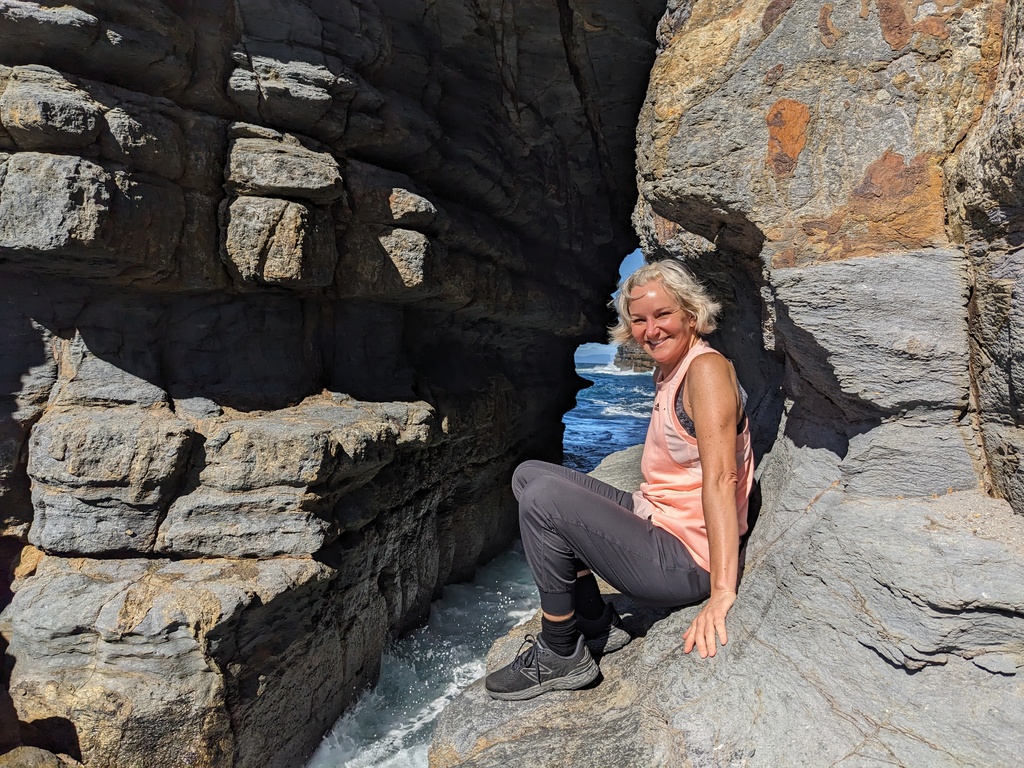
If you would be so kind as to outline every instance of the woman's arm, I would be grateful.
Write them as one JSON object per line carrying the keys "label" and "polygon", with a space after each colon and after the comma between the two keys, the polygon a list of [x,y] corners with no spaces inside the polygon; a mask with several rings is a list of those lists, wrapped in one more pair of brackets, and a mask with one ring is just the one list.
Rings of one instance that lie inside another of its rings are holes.
{"label": "woman's arm", "polygon": [[711,595],[684,635],[685,641],[684,652],[689,653],[695,645],[701,658],[715,655],[717,650],[716,634],[723,645],[727,643],[726,615],[735,601],[738,576],[739,541],[736,499],[738,476],[736,461],[736,427],[741,416],[739,394],[732,366],[724,357],[716,354],[704,354],[693,360],[685,377],[683,397],[684,406],[693,419],[702,471],[702,501],[710,552]]}

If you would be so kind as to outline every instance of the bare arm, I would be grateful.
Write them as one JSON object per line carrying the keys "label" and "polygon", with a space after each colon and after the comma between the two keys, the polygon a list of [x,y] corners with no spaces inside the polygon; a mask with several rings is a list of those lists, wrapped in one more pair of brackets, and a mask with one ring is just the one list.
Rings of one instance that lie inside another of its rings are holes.
{"label": "bare arm", "polygon": [[694,422],[703,477],[702,501],[710,552],[711,595],[684,635],[685,641],[684,652],[689,653],[695,645],[701,657],[715,656],[717,649],[716,634],[723,645],[727,643],[726,616],[735,601],[738,576],[739,541],[736,500],[736,489],[739,481],[736,460],[736,426],[741,416],[738,389],[731,364],[719,354],[704,354],[693,360],[687,373],[684,386],[684,405]]}

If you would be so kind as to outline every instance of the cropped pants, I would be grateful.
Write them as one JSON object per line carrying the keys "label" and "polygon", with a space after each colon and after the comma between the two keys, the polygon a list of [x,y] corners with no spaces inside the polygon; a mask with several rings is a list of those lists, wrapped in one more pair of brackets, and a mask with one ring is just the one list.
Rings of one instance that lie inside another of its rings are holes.
{"label": "cropped pants", "polygon": [[540,593],[542,609],[554,617],[574,612],[573,588],[578,570],[589,569],[623,593],[647,605],[666,608],[692,604],[706,599],[710,593],[710,575],[695,562],[687,549],[676,537],[633,513],[632,495],[587,475],[561,466],[539,461],[526,461],[518,467],[513,476],[512,487],[519,504],[521,534],[527,559]]}

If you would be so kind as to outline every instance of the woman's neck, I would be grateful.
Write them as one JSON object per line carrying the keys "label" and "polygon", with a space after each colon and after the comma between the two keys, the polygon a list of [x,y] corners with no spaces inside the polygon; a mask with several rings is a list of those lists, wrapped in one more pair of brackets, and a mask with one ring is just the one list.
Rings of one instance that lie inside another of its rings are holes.
{"label": "woman's neck", "polygon": [[703,343],[703,339],[695,334],[687,348],[677,360],[668,363],[664,365],[657,365],[660,380],[665,380],[671,377],[687,357],[693,349]]}

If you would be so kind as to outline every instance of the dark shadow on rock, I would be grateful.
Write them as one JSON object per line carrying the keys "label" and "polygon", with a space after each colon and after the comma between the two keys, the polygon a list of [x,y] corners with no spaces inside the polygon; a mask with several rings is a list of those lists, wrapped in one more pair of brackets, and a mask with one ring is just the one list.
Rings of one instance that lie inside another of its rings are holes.
{"label": "dark shadow on rock", "polygon": [[654,608],[639,602],[623,594],[618,593],[605,596],[618,612],[622,618],[625,627],[634,638],[644,637],[654,624],[670,615],[675,609]]}
{"label": "dark shadow on rock", "polygon": [[[148,383],[176,399],[203,398],[240,411],[273,410],[291,406],[325,389],[350,394],[358,399],[377,402],[413,400],[414,371],[402,362],[406,357],[402,339],[403,309],[365,302],[336,302],[321,294],[289,294],[272,290],[258,294],[164,294],[106,290],[28,276],[4,275],[11,286],[6,312],[29,332],[33,322],[65,341],[81,338],[74,355],[93,369],[81,370],[73,389],[74,397],[87,400],[96,389],[92,381],[104,383],[103,392],[95,395],[98,405],[133,404]],[[3,356],[20,371],[3,371],[13,378],[12,392],[19,391],[19,374],[44,361],[18,346]],[[6,334],[4,352],[25,334]]]}
{"label": "dark shadow on rock", "polygon": [[40,748],[56,754],[65,754],[78,761],[82,760],[81,750],[77,730],[71,721],[65,718],[57,717],[49,717],[21,723],[21,735],[24,745]]}
{"label": "dark shadow on rock", "polygon": [[875,429],[887,413],[874,403],[843,391],[834,369],[829,362],[829,352],[820,345],[814,336],[793,321],[786,306],[781,301],[776,301],[776,343],[786,354],[786,368],[784,386],[794,405],[787,420],[785,434],[798,447],[824,448],[841,457],[846,457],[851,437]]}

